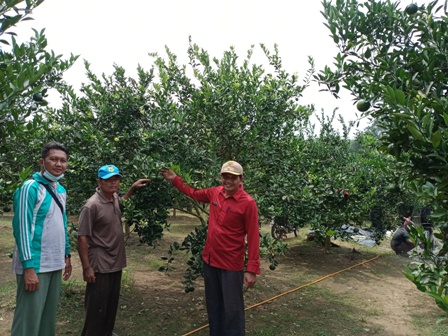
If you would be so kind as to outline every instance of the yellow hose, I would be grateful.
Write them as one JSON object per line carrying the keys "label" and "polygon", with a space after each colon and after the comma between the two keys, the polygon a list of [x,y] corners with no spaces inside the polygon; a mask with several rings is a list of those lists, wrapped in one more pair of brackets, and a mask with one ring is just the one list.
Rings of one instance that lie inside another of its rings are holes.
{"label": "yellow hose", "polygon": [[[321,278],[304,285],[302,285],[294,289],[285,292],[266,300],[251,306],[245,308],[245,311],[249,310],[274,300],[285,295],[296,291],[311,285],[315,284],[324,280],[330,277],[334,276],[351,269],[358,267],[362,265],[370,262],[373,261],[379,257],[379,255],[377,255],[377,256],[371,259],[362,262],[344,269],[338,271],[327,275]],[[184,336],[188,336],[193,334],[208,327],[210,325],[208,324],[205,325],[186,334],[182,335]]]}

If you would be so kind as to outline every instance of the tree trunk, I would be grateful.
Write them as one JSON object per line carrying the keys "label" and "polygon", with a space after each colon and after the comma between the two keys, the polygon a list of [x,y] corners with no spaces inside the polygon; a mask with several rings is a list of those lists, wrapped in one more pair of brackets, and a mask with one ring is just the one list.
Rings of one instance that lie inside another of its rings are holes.
{"label": "tree trunk", "polygon": [[331,237],[327,235],[325,237],[325,253],[329,253],[330,252],[331,244]]}
{"label": "tree trunk", "polygon": [[130,227],[127,222],[126,224],[125,222],[125,236],[128,237],[129,237],[130,233]]}

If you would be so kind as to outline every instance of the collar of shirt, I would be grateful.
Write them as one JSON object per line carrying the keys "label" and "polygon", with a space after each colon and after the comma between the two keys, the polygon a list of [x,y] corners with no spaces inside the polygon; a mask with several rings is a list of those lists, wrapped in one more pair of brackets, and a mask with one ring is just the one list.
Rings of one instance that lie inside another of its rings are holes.
{"label": "collar of shirt", "polygon": [[[113,201],[106,198],[101,192],[99,186],[98,188],[97,186],[96,191],[99,196],[102,203],[112,203]],[[118,197],[118,195],[114,194],[113,197],[114,202]]]}
{"label": "collar of shirt", "polygon": [[[244,189],[243,185],[240,185],[239,189],[231,196],[229,197],[233,197],[237,202],[239,199],[242,195],[244,191]],[[224,188],[222,185],[219,192],[225,197],[225,193]]]}

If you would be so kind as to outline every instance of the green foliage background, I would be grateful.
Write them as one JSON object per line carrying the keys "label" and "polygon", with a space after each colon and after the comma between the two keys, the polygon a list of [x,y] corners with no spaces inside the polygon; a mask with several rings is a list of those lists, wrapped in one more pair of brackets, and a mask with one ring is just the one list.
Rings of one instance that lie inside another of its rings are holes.
{"label": "green foliage background", "polygon": [[[85,60],[86,81],[78,94],[61,76],[78,58],[72,55],[67,61],[46,49],[45,31],[37,32],[28,43],[17,45],[14,35],[3,38],[42,1],[2,0],[0,8],[0,41],[5,47],[0,50],[0,187],[0,203],[8,208],[14,189],[36,169],[39,150],[49,140],[61,141],[70,149],[70,164],[65,181],[68,192],[68,211],[75,216],[84,202],[95,191],[97,167],[108,163],[117,164],[123,173],[122,189],[126,190],[137,178],[147,177],[153,179],[150,188],[138,191],[127,205],[125,215],[128,225],[137,232],[142,242],[153,245],[162,239],[167,223],[168,209],[174,208],[201,218],[202,225],[179,244],[171,246],[169,262],[179,249],[191,254],[184,283],[190,290],[201,269],[200,253],[205,237],[208,207],[184,197],[160,177],[159,168],[171,167],[193,187],[204,188],[217,185],[219,168],[223,162],[233,158],[245,167],[245,188],[257,201],[262,225],[279,216],[285,217],[298,228],[307,224],[320,232],[325,240],[339,236],[341,224],[372,225],[378,241],[399,222],[398,207],[432,204],[434,223],[441,227],[447,218],[446,136],[448,124],[446,95],[447,83],[446,16],[437,16],[437,1],[419,8],[417,13],[410,16],[391,1],[323,1],[323,13],[332,36],[340,51],[335,58],[335,67],[316,72],[312,58],[303,74],[290,74],[283,69],[281,56],[276,45],[271,49],[261,43],[267,66],[252,63],[253,45],[242,58],[231,47],[218,59],[190,40],[188,51],[189,64],[179,64],[176,56],[167,47],[165,56],[152,54],[153,63],[138,67],[136,78],[129,77],[123,67],[115,65],[112,74],[94,74]],[[310,123],[310,116],[316,113],[313,106],[300,105],[302,94],[314,79],[337,96],[342,85],[349,89],[357,100],[366,100],[371,107],[362,113],[375,121],[370,128],[350,138],[355,123],[339,116],[342,132],[334,130],[337,113],[318,115],[319,131]],[[442,279],[436,290],[414,275],[408,277],[430,292],[444,309],[447,301],[445,275],[433,273],[435,280]],[[275,256],[284,252],[286,245],[265,235],[261,240],[264,252],[274,268],[277,264]],[[64,105],[57,109],[49,107],[46,98],[49,90],[58,90]]]}
{"label": "green foliage background", "polygon": [[[447,194],[448,190],[447,167],[447,152],[448,118],[447,109],[448,77],[447,2],[432,1],[425,5],[414,4],[404,9],[398,1],[331,1],[323,0],[323,15],[334,42],[340,50],[335,57],[335,69],[327,67],[314,77],[337,97],[341,85],[351,91],[356,100],[368,101],[372,107],[362,114],[373,119],[380,130],[379,137],[382,149],[395,157],[402,173],[406,175],[409,186],[421,203],[432,207],[431,221],[444,245],[440,251],[435,252],[427,248],[419,255],[419,261],[406,270],[406,275],[421,290],[435,298],[437,304],[448,314],[448,283],[446,263],[446,254],[448,250],[446,243],[446,224],[448,219]],[[431,245],[420,226],[411,231],[415,244]]]}

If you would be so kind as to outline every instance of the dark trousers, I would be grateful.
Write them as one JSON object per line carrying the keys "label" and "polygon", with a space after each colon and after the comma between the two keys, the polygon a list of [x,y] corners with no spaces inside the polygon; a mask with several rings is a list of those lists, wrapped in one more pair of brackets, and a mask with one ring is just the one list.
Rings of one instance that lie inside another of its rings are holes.
{"label": "dark trousers", "polygon": [[88,283],[86,287],[85,298],[85,318],[84,325],[81,336],[110,336],[113,332],[118,306],[121,284],[122,271],[111,273],[95,273],[95,283]]}
{"label": "dark trousers", "polygon": [[399,245],[393,247],[392,249],[394,250],[397,255],[408,256],[408,252],[412,250],[415,246],[413,243],[410,243],[404,242]]}
{"label": "dark trousers", "polygon": [[208,316],[210,332],[210,336],[241,336],[245,335],[245,318],[243,289],[243,279],[244,275],[243,271],[236,272],[225,270],[210,266],[204,262],[204,275],[205,289],[206,305]]}

